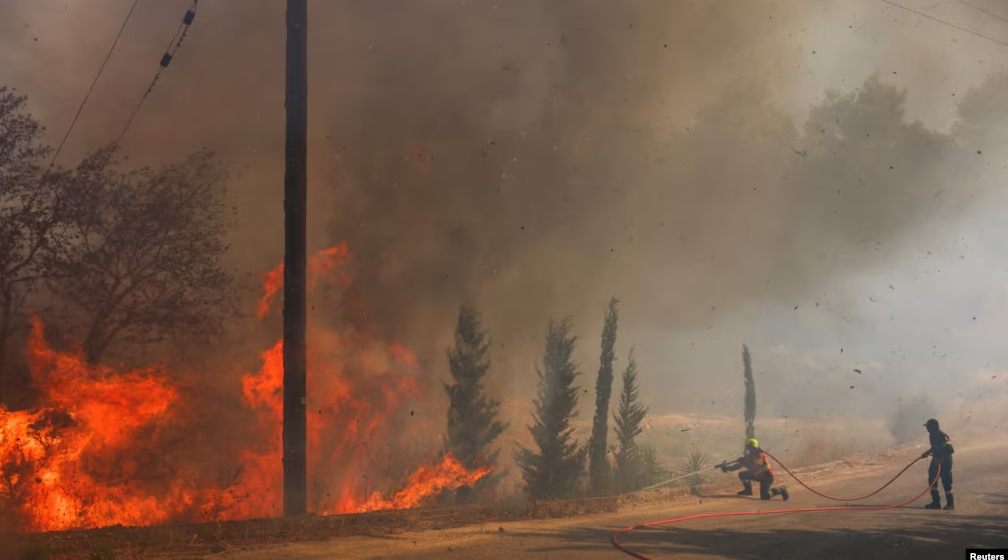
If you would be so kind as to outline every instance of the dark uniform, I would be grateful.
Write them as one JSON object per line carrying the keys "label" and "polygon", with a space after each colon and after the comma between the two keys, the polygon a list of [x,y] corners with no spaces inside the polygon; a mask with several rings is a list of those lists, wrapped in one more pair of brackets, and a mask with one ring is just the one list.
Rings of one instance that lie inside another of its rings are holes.
{"label": "dark uniform", "polygon": [[769,500],[773,497],[779,495],[786,501],[790,498],[786,487],[770,488],[774,481],[774,472],[765,455],[758,447],[756,440],[749,439],[743,455],[730,465],[721,465],[722,472],[734,471],[745,468],[738,476],[743,485],[743,489],[737,495],[748,496],[753,495],[752,482],[757,480],[760,485],[760,500]]}
{"label": "dark uniform", "polygon": [[931,455],[932,459],[928,471],[928,480],[932,502],[925,507],[929,509],[941,509],[940,498],[935,479],[940,473],[940,478],[945,494],[947,504],[944,510],[954,510],[954,499],[952,491],[952,484],[953,480],[952,473],[954,449],[949,436],[939,429],[939,424],[937,420],[931,419],[924,425],[929,433],[930,448],[922,454],[921,459]]}

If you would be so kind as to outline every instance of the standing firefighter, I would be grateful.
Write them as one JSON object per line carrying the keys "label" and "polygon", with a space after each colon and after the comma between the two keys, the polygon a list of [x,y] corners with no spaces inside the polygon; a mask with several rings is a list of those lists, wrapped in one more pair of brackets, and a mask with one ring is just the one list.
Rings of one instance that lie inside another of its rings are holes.
{"label": "standing firefighter", "polygon": [[758,441],[754,438],[748,438],[746,442],[746,446],[743,456],[728,464],[719,465],[723,472],[733,471],[745,468],[738,476],[744,487],[737,495],[744,496],[753,496],[752,481],[758,481],[760,485],[760,500],[768,500],[780,494],[785,502],[790,498],[786,487],[782,486],[775,488],[771,488],[774,478],[774,473],[765,455],[758,447]]}
{"label": "standing firefighter", "polygon": [[944,489],[947,504],[943,510],[954,510],[954,499],[952,491],[952,470],[954,449],[950,441],[949,436],[939,429],[939,422],[935,419],[930,419],[924,424],[929,434],[930,448],[921,455],[922,460],[931,454],[932,458],[928,471],[928,479],[932,502],[924,507],[928,509],[941,509],[940,498],[936,478],[939,474],[939,465],[941,482]]}

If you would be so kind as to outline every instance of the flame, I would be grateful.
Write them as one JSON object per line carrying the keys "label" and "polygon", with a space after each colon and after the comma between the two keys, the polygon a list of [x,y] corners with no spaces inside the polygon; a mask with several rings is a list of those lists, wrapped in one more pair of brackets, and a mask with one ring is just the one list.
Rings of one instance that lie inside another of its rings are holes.
{"label": "flame", "polygon": [[[276,516],[282,512],[282,412],[283,344],[280,340],[261,353],[259,371],[241,376],[241,403],[257,417],[249,445],[224,458],[237,466],[236,473],[224,482],[209,483],[191,474],[201,472],[204,458],[186,456],[161,440],[166,427],[181,426],[188,439],[201,429],[186,417],[186,398],[164,364],[130,370],[87,365],[79,352],[54,351],[46,342],[42,322],[34,318],[27,352],[34,382],[41,395],[39,407],[28,411],[9,411],[0,406],[0,506],[7,504],[25,531],[48,531],[116,525],[148,525],[168,521],[228,520]],[[423,396],[427,384],[413,354],[399,343],[383,343],[350,328],[337,333],[310,324],[307,349],[308,393],[308,458],[310,502],[318,513],[345,513],[418,507],[430,496],[476,482],[491,471],[490,466],[469,470],[449,454],[432,467],[421,467],[410,475],[394,467],[403,459],[400,447],[433,430],[419,421],[406,422],[402,417],[408,403]],[[351,255],[345,244],[316,253],[308,262],[308,287],[316,290],[323,281],[344,289],[351,282],[344,268]],[[265,274],[259,316],[267,316],[283,285],[283,265]],[[378,490],[361,501],[360,480],[368,475],[370,488],[403,488],[386,500]]]}
{"label": "flame", "polygon": [[[158,421],[178,397],[176,390],[164,382],[160,365],[120,374],[105,366],[88,366],[79,354],[55,352],[44,341],[42,322],[35,318],[29,341],[29,355],[34,381],[44,395],[44,406],[37,410],[12,412],[0,407],[0,459],[3,493],[15,503],[29,526],[38,530],[55,530],[97,525],[131,524],[140,519],[165,519],[170,513],[156,497],[130,486],[130,479],[135,478],[140,464],[129,452],[142,432],[157,428]],[[184,500],[181,486],[168,490]]]}
{"label": "flame", "polygon": [[[317,253],[307,261],[306,280],[308,291],[314,290],[322,278],[341,283],[344,287],[349,284],[350,277],[341,268],[350,257],[349,250],[345,242],[340,245],[326,249]],[[263,294],[259,301],[258,308],[258,316],[261,320],[269,314],[270,308],[283,286],[284,272],[284,266],[282,262],[277,267],[263,275]]]}
{"label": "flame", "polygon": [[480,467],[468,472],[460,461],[448,453],[439,464],[430,469],[422,467],[411,476],[406,488],[393,494],[390,500],[384,500],[379,492],[374,492],[364,504],[356,504],[352,498],[347,498],[339,504],[338,511],[359,513],[391,509],[407,509],[417,507],[424,499],[438,494],[446,490],[454,490],[461,486],[470,486],[491,472],[492,468],[488,466]]}

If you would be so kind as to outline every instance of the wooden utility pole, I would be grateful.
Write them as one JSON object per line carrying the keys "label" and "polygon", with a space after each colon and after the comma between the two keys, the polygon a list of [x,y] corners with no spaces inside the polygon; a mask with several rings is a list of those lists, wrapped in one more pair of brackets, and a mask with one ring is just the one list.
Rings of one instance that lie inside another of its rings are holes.
{"label": "wooden utility pole", "polygon": [[304,515],[307,509],[306,408],[306,282],[307,134],[307,0],[287,0],[286,87],[285,103],[286,117],[284,196],[285,236],[283,327],[283,422],[284,517]]}

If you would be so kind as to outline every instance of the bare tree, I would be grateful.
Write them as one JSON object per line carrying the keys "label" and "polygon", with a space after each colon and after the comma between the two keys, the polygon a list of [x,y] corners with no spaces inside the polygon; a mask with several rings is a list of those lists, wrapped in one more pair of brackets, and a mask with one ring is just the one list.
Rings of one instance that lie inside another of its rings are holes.
{"label": "bare tree", "polygon": [[226,176],[212,152],[201,150],[181,162],[156,169],[144,168],[124,173],[115,170],[119,161],[107,166],[113,154],[107,148],[85,159],[67,182],[63,192],[72,209],[67,224],[58,230],[60,243],[55,244],[49,260],[56,277],[50,282],[53,293],[83,316],[82,335],[85,358],[92,363],[98,362],[114,341],[121,340],[141,344],[161,341],[170,338],[204,342],[223,332],[227,320],[238,313],[232,275],[223,268],[222,259],[228,248],[225,238],[228,225],[224,185]]}
{"label": "bare tree", "polygon": [[57,220],[54,173],[42,179],[40,164],[50,149],[43,143],[44,129],[25,109],[26,97],[17,95],[10,89],[0,86],[0,371],[6,366],[7,348],[18,313],[41,277],[45,274],[42,256],[51,240],[50,233]]}

